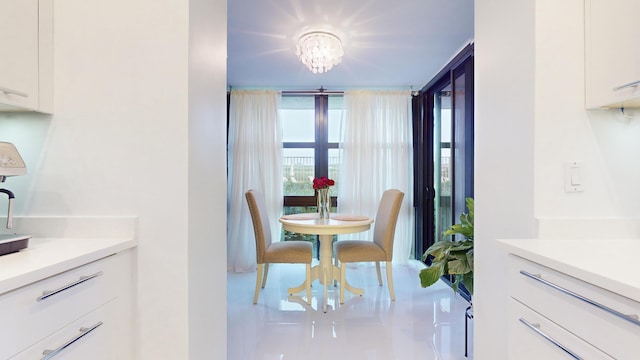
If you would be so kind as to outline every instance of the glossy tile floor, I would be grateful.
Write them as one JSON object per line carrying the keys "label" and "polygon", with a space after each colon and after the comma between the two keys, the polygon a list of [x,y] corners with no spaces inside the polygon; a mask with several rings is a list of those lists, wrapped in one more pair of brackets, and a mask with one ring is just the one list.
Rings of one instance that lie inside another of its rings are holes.
{"label": "glossy tile floor", "polygon": [[[421,267],[419,261],[405,265],[394,265],[393,273],[396,301],[390,301],[386,283],[384,265],[382,265],[383,287],[378,285],[373,262],[347,268],[347,279],[352,286],[365,288],[365,294],[361,297],[345,291],[345,304],[339,305],[339,287],[330,286],[328,290],[327,313],[323,313],[323,286],[317,281],[313,282],[311,305],[307,305],[305,291],[288,297],[287,288],[299,285],[304,279],[304,265],[292,264],[274,264],[270,266],[266,288],[262,289],[257,305],[252,304],[256,273],[229,273],[227,294],[228,338],[228,360],[287,360],[342,359],[392,360],[472,359],[472,345],[470,340],[468,357],[465,357],[465,310],[468,304],[465,300],[454,294],[450,287],[440,282],[426,289],[420,287],[418,273]],[[471,340],[473,332],[471,320],[468,333]]]}

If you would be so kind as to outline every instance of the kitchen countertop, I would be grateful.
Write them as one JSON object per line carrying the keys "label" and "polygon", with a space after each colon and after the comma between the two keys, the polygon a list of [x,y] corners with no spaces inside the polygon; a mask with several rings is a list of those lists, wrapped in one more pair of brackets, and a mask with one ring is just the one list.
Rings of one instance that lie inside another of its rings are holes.
{"label": "kitchen countertop", "polygon": [[15,253],[0,256],[0,294],[13,290],[48,277],[74,268],[119,252],[137,246],[135,238],[30,238],[28,248]]}
{"label": "kitchen countertop", "polygon": [[640,250],[640,239],[565,240],[515,239],[513,240],[498,240],[498,242],[506,247],[509,252],[597,286],[639,302],[640,302],[640,267],[638,257]]}

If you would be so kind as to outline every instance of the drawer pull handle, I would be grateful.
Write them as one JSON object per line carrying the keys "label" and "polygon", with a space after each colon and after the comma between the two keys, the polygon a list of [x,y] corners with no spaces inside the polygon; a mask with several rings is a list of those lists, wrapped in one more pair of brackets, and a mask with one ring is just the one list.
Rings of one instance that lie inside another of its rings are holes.
{"label": "drawer pull handle", "polygon": [[627,315],[599,303],[562,287],[542,278],[541,274],[532,274],[524,270],[520,270],[521,274],[548,286],[561,292],[598,308],[632,323],[640,327],[640,321],[637,314],[633,314]]}
{"label": "drawer pull handle", "polygon": [[89,327],[81,327],[79,330],[80,334],[71,339],[54,350],[44,350],[43,353],[44,356],[40,360],[47,360],[52,358],[57,355],[71,345],[82,338],[87,335],[98,327],[104,323],[100,320],[99,322]]}
{"label": "drawer pull handle", "polygon": [[617,91],[630,87],[635,87],[640,85],[640,80],[636,81],[629,83],[613,88],[613,91]]}
{"label": "drawer pull handle", "polygon": [[582,358],[570,350],[553,338],[547,334],[542,331],[539,324],[533,324],[522,318],[519,318],[519,321],[532,330],[559,348],[570,356],[574,359],[579,360],[584,360]]}
{"label": "drawer pull handle", "polygon": [[13,94],[21,97],[25,97],[25,98],[29,96],[28,94],[20,91],[4,87],[0,87],[0,92],[1,92],[7,95]]}
{"label": "drawer pull handle", "polygon": [[94,274],[86,276],[82,276],[76,281],[63,286],[55,290],[51,290],[43,291],[42,295],[35,300],[42,301],[47,299],[52,296],[83,283],[90,280],[102,275],[103,274],[102,270]]}

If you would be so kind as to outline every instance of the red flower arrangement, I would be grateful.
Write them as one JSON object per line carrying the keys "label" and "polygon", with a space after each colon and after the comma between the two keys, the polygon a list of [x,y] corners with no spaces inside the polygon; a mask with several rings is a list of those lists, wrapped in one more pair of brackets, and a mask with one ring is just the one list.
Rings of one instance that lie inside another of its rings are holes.
{"label": "red flower arrangement", "polygon": [[318,189],[325,189],[331,186],[335,186],[335,181],[326,177],[322,177],[313,179],[313,189],[317,190]]}

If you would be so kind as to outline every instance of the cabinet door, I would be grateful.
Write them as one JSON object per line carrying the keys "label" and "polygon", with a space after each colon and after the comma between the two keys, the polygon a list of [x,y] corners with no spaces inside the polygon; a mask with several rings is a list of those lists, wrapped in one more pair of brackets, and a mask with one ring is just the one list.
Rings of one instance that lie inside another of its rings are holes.
{"label": "cabinet door", "polygon": [[585,4],[585,37],[586,85],[586,102],[587,108],[611,107],[640,107],[640,41],[640,29],[637,18],[640,14],[640,0],[587,0]]}
{"label": "cabinet door", "polygon": [[10,107],[36,109],[38,105],[38,75],[39,71],[38,62],[38,37],[39,33],[38,0],[0,0],[0,49],[0,103]]}
{"label": "cabinet door", "polygon": [[55,351],[55,354],[48,353],[52,359],[61,360],[115,360],[127,360],[132,358],[130,350],[131,338],[123,338],[122,323],[119,319],[118,308],[119,308],[118,299],[115,299],[78,320],[73,322],[22,352],[8,360],[25,360],[42,359],[49,351]]}
{"label": "cabinet door", "polygon": [[[11,331],[6,332],[0,339],[0,359],[4,359],[16,353],[32,344],[38,339],[42,339],[72,321],[77,319],[122,294],[121,285],[127,281],[128,273],[128,259],[122,254],[117,254],[79,267],[20,288],[0,296],[0,318],[4,324],[11,324]],[[46,299],[38,300],[45,292],[55,291]]]}
{"label": "cabinet door", "polygon": [[508,328],[509,339],[508,344],[508,359],[529,360],[552,359],[575,359],[612,360],[613,358],[557,325],[553,322],[515,300],[511,298],[508,305],[508,317],[509,321]]}
{"label": "cabinet door", "polygon": [[508,262],[509,291],[511,296],[558,325],[615,358],[621,359],[632,358],[640,349],[638,345],[640,326],[629,320],[640,314],[640,303],[549,268],[510,254]]}

